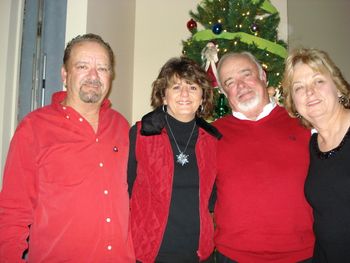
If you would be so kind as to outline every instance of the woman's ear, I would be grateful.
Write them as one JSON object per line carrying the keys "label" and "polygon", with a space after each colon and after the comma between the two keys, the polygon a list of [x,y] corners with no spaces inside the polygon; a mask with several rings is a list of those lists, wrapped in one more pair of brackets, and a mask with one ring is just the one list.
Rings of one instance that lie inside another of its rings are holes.
{"label": "woman's ear", "polygon": [[273,97],[275,95],[276,91],[275,87],[273,87],[271,86],[267,88],[268,93],[270,97]]}

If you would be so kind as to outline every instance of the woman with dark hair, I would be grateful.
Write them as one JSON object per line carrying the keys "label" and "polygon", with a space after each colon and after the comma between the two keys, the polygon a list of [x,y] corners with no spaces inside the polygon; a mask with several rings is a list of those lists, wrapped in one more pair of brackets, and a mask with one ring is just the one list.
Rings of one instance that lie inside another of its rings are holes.
{"label": "woman with dark hair", "polygon": [[195,62],[183,57],[169,59],[161,69],[157,78],[153,83],[152,88],[151,104],[154,110],[146,115],[130,129],[130,148],[128,170],[129,191],[131,195],[131,227],[136,256],[137,260],[144,263],[159,262],[169,263],[196,262],[212,262],[212,253],[214,248],[213,239],[214,228],[208,205],[215,179],[216,167],[216,142],[222,136],[217,130],[203,119],[210,114],[213,104],[213,91],[206,74]]}
{"label": "woman with dark hair", "polygon": [[313,258],[313,262],[322,263],[329,263],[350,262],[350,149],[350,116],[349,103],[350,85],[343,77],[341,72],[325,51],[314,49],[297,49],[287,57],[283,85],[285,97],[285,105],[291,116],[298,117],[304,126],[313,128],[318,132],[313,134],[310,143],[310,162],[309,173],[305,183],[305,194],[313,209],[314,217],[314,228],[316,240]]}

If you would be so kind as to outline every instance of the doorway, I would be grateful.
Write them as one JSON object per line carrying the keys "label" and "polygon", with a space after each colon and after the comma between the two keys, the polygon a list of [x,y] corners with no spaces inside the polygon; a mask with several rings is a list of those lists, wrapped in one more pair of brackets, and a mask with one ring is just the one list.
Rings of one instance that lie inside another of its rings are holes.
{"label": "doorway", "polygon": [[24,5],[23,28],[20,69],[19,93],[18,98],[18,109],[17,124],[27,114],[32,111],[45,105],[50,104],[52,94],[57,91],[62,89],[62,84],[60,72],[65,44],[67,0],[26,0]]}

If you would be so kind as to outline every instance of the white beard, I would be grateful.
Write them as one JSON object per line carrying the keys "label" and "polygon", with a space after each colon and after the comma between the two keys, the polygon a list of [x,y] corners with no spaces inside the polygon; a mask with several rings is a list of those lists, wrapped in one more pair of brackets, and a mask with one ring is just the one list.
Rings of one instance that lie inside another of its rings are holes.
{"label": "white beard", "polygon": [[241,111],[245,112],[250,111],[254,109],[258,106],[261,101],[260,97],[256,94],[253,98],[248,101],[240,103],[237,106],[237,108]]}

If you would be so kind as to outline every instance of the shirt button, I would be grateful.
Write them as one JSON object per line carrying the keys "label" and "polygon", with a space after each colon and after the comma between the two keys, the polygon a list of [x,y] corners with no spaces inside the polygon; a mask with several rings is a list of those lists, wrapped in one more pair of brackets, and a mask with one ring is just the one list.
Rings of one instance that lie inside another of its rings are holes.
{"label": "shirt button", "polygon": [[71,117],[68,115],[66,115],[66,119],[69,119]]}
{"label": "shirt button", "polygon": [[111,218],[106,218],[106,222],[108,223],[111,222]]}
{"label": "shirt button", "polygon": [[98,140],[100,139],[96,138],[96,142],[100,141]]}
{"label": "shirt button", "polygon": [[107,248],[108,250],[112,250],[112,246],[110,245],[108,245]]}
{"label": "shirt button", "polygon": [[104,166],[102,162],[98,164],[100,165],[98,166],[103,167]]}
{"label": "shirt button", "polygon": [[66,107],[64,106],[61,108],[64,110],[66,110]]}
{"label": "shirt button", "polygon": [[108,195],[108,190],[104,190],[104,194],[107,195]]}
{"label": "shirt button", "polygon": [[80,117],[79,120],[81,122],[83,122],[83,118]]}

